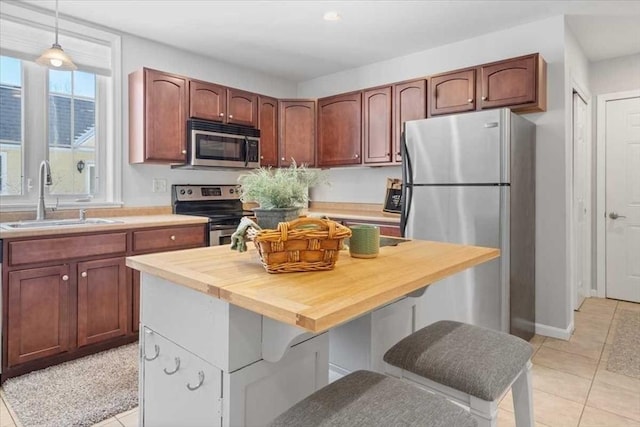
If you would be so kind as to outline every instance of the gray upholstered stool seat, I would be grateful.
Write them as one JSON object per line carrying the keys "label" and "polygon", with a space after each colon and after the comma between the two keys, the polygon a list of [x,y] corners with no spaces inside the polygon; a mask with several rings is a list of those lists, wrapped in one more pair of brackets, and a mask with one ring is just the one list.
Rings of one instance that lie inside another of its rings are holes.
{"label": "gray upholstered stool seat", "polygon": [[399,342],[386,352],[383,360],[391,366],[386,371],[390,375],[405,379],[442,394],[455,401],[470,406],[472,414],[477,415],[481,426],[494,426],[496,422],[498,399],[512,386],[517,426],[533,425],[530,373],[532,349],[529,343],[515,336],[485,328],[452,321],[439,321],[417,331]]}
{"label": "gray upholstered stool seat", "polygon": [[485,400],[492,401],[499,397],[518,375],[532,356],[532,347],[525,341],[515,336],[484,328],[452,321],[440,321],[421,329],[402,340],[385,353],[384,361],[392,365]]}
{"label": "gray upholstered stool seat", "polygon": [[291,426],[300,427],[312,427],[316,426],[329,427],[347,426],[352,427],[367,427],[378,426],[382,427],[401,426],[442,427],[471,427],[477,425],[475,420],[465,410],[441,397],[414,387],[400,380],[369,371],[356,371],[325,387],[295,405],[272,422],[271,427]]}

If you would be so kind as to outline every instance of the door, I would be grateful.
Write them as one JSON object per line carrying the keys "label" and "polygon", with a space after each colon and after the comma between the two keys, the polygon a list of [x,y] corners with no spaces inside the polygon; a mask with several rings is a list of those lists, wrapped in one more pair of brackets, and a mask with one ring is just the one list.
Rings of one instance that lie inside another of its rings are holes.
{"label": "door", "polygon": [[166,73],[145,69],[145,91],[146,95],[145,104],[145,160],[155,161],[185,163],[186,158],[186,135],[187,101],[188,91],[186,79]]}
{"label": "door", "polygon": [[406,122],[405,127],[408,159],[404,159],[404,165],[411,165],[411,171],[408,182],[415,184],[470,184],[507,182],[506,169],[502,171],[501,165],[508,163],[501,160],[509,158],[505,150],[509,146],[501,129],[508,124],[508,110],[494,110],[462,115],[456,115]]}
{"label": "door", "polygon": [[236,124],[254,127],[257,127],[258,123],[258,95],[254,93],[229,88],[227,91],[227,123]]}
{"label": "door", "polygon": [[431,115],[435,115],[471,111],[475,110],[475,90],[476,86],[475,81],[475,69],[468,70],[438,75],[430,78],[430,98],[429,107]]}
{"label": "door", "polygon": [[[418,186],[411,189],[410,208],[407,223],[406,236],[419,239],[501,248],[502,253],[500,258],[457,274],[428,287],[416,309],[416,329],[439,320],[447,319],[465,322],[500,330],[504,321],[503,314],[509,311],[508,294],[508,277],[509,255],[507,246],[502,242],[508,234],[508,216],[505,208],[500,208],[507,205],[509,186]],[[504,329],[508,331],[508,325],[504,325]],[[434,258],[431,262],[439,262]]]}
{"label": "door", "polygon": [[391,112],[392,108],[392,88],[390,86],[381,88],[369,90],[363,92],[363,127],[364,149],[364,163],[390,163],[392,160],[392,141],[391,122],[392,116]]}
{"label": "door", "polygon": [[493,108],[507,106],[512,106],[535,102],[536,98],[536,54],[522,58],[512,59],[482,66],[480,68],[480,108]]}
{"label": "door", "polygon": [[58,266],[13,271],[8,274],[8,305],[7,340],[8,368],[26,362],[65,352],[69,350],[70,306],[69,268],[67,264]]}
{"label": "door", "polygon": [[606,148],[606,297],[611,298],[640,302],[640,240],[640,97],[606,102],[606,128],[605,132]]}
{"label": "door", "polygon": [[584,300],[590,287],[590,271],[591,267],[590,258],[590,223],[589,218],[590,196],[588,158],[589,149],[588,139],[587,103],[574,91],[573,98],[573,222],[573,250],[574,254],[573,279],[574,290],[573,295],[573,309],[577,310]]}
{"label": "door", "polygon": [[414,81],[395,85],[393,97],[394,106],[393,131],[393,146],[394,158],[396,162],[402,162],[401,143],[401,134],[403,130],[402,126],[405,121],[424,119],[427,117],[426,108],[426,80],[422,79]]}
{"label": "door", "polygon": [[189,84],[190,90],[190,117],[221,122],[224,121],[226,110],[226,88],[222,86],[209,83],[191,80]]}
{"label": "door", "polygon": [[148,328],[144,328],[145,333],[142,338],[141,383],[143,389],[140,395],[145,396],[140,409],[141,425],[160,427],[173,427],[177,426],[204,427],[220,426],[222,422],[221,406],[222,372],[202,359],[171,341],[155,333]]}
{"label": "door", "polygon": [[78,347],[96,343],[119,336],[125,335],[126,331],[127,315],[126,270],[124,258],[112,258],[78,263]]}
{"label": "door", "polygon": [[259,96],[259,118],[260,140],[260,166],[278,166],[278,151],[277,153],[278,136],[277,99],[274,98]]}
{"label": "door", "polygon": [[284,167],[288,167],[293,160],[298,164],[304,163],[310,166],[315,166],[316,102],[313,100],[285,100],[279,102],[279,130],[278,134],[279,140],[279,166]]}
{"label": "door", "polygon": [[360,164],[361,160],[362,124],[361,120],[362,110],[362,97],[360,92],[331,97],[318,100],[318,166],[334,166]]}

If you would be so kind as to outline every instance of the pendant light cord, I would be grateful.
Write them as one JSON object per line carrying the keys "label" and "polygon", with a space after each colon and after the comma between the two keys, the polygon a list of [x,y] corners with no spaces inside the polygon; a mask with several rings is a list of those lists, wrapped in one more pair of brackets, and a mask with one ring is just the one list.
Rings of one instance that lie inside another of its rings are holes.
{"label": "pendant light cord", "polygon": [[55,44],[58,45],[58,0],[56,0],[55,20]]}

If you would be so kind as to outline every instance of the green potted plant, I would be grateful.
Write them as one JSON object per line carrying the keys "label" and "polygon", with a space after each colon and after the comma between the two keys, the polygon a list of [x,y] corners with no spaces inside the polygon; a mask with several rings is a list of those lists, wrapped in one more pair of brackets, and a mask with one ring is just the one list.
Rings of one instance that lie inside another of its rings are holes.
{"label": "green potted plant", "polygon": [[242,202],[255,202],[259,204],[259,208],[252,209],[261,228],[276,229],[279,222],[289,221],[298,217],[300,209],[308,203],[308,189],[316,185],[328,182],[323,171],[315,169],[309,169],[303,164],[298,166],[294,161],[290,167],[277,169],[265,168],[254,169],[250,173],[242,175],[237,179],[240,185],[241,198]]}

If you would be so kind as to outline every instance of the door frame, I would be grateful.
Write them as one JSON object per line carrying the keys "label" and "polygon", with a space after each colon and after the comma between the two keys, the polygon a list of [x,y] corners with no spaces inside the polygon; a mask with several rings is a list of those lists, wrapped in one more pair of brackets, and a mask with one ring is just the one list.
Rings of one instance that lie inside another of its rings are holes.
{"label": "door frame", "polygon": [[574,311],[580,309],[577,305],[578,277],[578,273],[577,269],[579,252],[577,246],[577,223],[574,216],[576,207],[575,202],[575,136],[574,131],[575,113],[574,108],[573,95],[577,94],[585,104],[586,108],[585,139],[586,150],[585,157],[586,176],[584,184],[587,190],[586,195],[585,206],[588,210],[585,220],[588,225],[589,231],[584,243],[588,245],[589,254],[588,267],[588,272],[585,278],[586,283],[583,283],[585,294],[585,298],[591,296],[593,283],[592,272],[593,232],[592,227],[592,203],[593,199],[592,194],[592,134],[591,103],[591,96],[588,92],[579,87],[578,83],[573,81],[571,109],[571,173],[570,214],[571,228],[570,233],[571,237],[570,244],[571,258],[570,256],[571,309]]}
{"label": "door frame", "polygon": [[598,95],[596,115],[597,122],[596,159],[597,166],[596,171],[596,197],[597,201],[596,212],[596,291],[596,296],[606,298],[606,185],[606,106],[609,101],[621,100],[636,97],[640,97],[640,90],[632,90]]}

